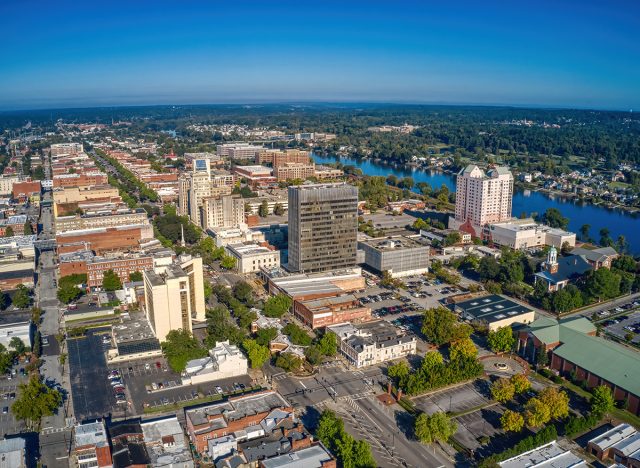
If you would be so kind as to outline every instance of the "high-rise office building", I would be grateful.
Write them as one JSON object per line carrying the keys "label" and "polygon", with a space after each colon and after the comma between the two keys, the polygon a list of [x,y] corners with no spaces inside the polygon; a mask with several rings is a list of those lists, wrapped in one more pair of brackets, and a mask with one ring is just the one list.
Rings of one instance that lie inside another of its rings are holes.
{"label": "high-rise office building", "polygon": [[455,216],[449,218],[449,227],[471,233],[475,237],[481,237],[482,227],[488,223],[497,223],[511,219],[513,187],[513,176],[507,167],[492,167],[486,173],[476,165],[469,165],[458,173],[456,185],[456,199]]}
{"label": "high-rise office building", "polygon": [[351,267],[356,265],[358,188],[347,184],[312,184],[308,185],[292,186],[288,189],[289,250],[288,259],[288,267],[289,271],[316,272]]}
{"label": "high-rise office building", "polygon": [[143,272],[143,277],[145,297],[145,313],[156,336],[160,341],[164,341],[169,331],[180,329],[192,331],[192,320],[205,321],[205,310],[202,262],[202,258],[182,255],[172,264]]}

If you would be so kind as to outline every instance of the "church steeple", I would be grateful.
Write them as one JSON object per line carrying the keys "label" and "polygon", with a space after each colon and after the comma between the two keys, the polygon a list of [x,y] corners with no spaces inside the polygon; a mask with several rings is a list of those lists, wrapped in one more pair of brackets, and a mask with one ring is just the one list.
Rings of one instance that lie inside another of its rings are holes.
{"label": "church steeple", "polygon": [[547,259],[545,263],[544,268],[552,274],[558,272],[557,251],[553,245],[548,252]]}

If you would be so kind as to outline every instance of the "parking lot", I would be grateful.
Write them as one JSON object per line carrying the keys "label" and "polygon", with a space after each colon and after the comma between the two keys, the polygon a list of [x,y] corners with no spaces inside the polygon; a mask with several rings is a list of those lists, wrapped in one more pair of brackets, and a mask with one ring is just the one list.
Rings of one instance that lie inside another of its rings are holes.
{"label": "parking lot", "polygon": [[250,388],[252,384],[251,378],[247,375],[240,376],[194,385],[182,385],[180,375],[169,369],[163,357],[152,360],[111,366],[106,370],[104,380],[109,371],[116,370],[120,373],[126,389],[127,395],[131,404],[128,411],[138,414],[143,414],[145,407],[171,406],[175,403],[181,403],[196,400],[205,396],[211,396],[219,393],[218,388],[226,395],[241,390]]}
{"label": "parking lot", "polygon": [[18,392],[18,384],[28,381],[26,376],[20,376],[19,373],[10,380],[6,376],[2,376],[0,383],[0,435],[4,437],[5,435],[18,433],[25,429],[23,422],[16,420],[11,412],[11,405],[15,402]]}
{"label": "parking lot", "polygon": [[610,319],[604,320],[601,324],[607,332],[618,337],[618,338],[625,339],[626,335],[630,333],[634,336],[631,342],[640,343],[640,310],[636,309],[635,311],[626,312],[623,314]]}
{"label": "parking lot", "polygon": [[490,403],[489,381],[480,379],[474,382],[447,389],[425,396],[414,398],[413,401],[417,408],[429,414],[437,412],[447,412],[458,413],[468,411],[474,408]]}
{"label": "parking lot", "polygon": [[120,408],[116,405],[114,393],[107,378],[108,369],[104,352],[108,345],[103,344],[101,334],[107,329],[88,330],[86,336],[67,340],[71,387],[74,412],[77,421],[83,421],[123,413],[125,408]]}

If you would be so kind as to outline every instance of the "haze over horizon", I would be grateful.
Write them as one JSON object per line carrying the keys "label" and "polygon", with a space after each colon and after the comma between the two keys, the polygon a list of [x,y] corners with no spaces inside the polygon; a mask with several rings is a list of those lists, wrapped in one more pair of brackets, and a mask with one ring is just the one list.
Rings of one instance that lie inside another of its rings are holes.
{"label": "haze over horizon", "polygon": [[333,0],[302,5],[287,0],[274,5],[247,1],[239,4],[202,2],[113,2],[103,5],[37,1],[0,4],[0,23],[8,53],[0,70],[0,110],[103,106],[297,102],[357,102],[558,107],[627,110],[640,107],[640,5],[631,1],[595,2],[539,2],[534,6],[494,1],[479,3],[468,1],[444,5],[439,2],[337,2]]}

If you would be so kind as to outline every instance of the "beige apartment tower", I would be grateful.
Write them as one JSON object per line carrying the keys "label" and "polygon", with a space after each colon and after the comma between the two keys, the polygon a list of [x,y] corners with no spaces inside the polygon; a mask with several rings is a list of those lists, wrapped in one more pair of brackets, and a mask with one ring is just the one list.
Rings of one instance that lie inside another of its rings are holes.
{"label": "beige apartment tower", "polygon": [[449,218],[449,227],[453,229],[459,229],[470,234],[475,237],[481,237],[483,228],[486,224],[503,222],[511,219],[513,187],[513,176],[507,167],[491,167],[486,173],[476,165],[469,165],[458,173],[456,185],[456,199],[455,216]]}
{"label": "beige apartment tower", "polygon": [[182,255],[173,264],[154,270],[147,270],[143,272],[143,277],[145,297],[145,313],[156,336],[160,341],[164,341],[169,331],[181,329],[192,331],[192,321],[205,321],[204,287],[201,258]]}
{"label": "beige apartment tower", "polygon": [[347,184],[311,184],[288,187],[288,213],[289,237],[288,270],[298,272],[318,272],[352,267],[356,264],[358,188]]}
{"label": "beige apartment tower", "polygon": [[245,222],[244,209],[245,201],[240,195],[226,195],[224,196],[203,198],[201,219],[203,229],[218,228],[229,228],[236,227]]}

